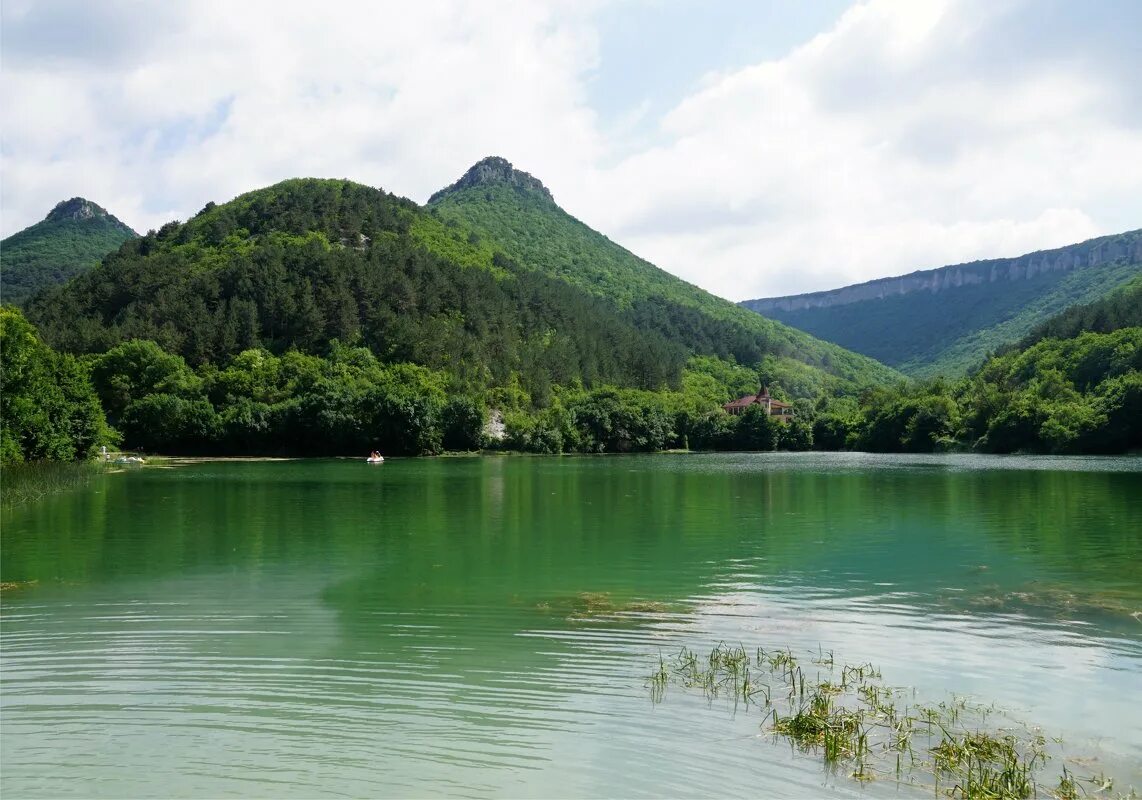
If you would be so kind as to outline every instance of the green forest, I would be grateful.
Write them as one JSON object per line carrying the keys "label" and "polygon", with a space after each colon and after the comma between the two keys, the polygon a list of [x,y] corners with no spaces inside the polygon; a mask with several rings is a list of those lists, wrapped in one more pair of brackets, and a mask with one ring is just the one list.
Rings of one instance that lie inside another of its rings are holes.
{"label": "green forest", "polygon": [[[733,358],[739,364],[752,364],[767,356],[784,362],[788,372],[797,372],[801,381],[819,390],[857,384],[884,383],[901,376],[878,362],[756,314],[698,288],[648,263],[563,211],[533,177],[515,170],[504,159],[488,158],[474,166],[462,180],[432,196],[427,207],[432,215],[448,223],[473,232],[475,241],[491,241],[519,266],[560,280],[620,307],[641,331],[660,334],[694,352]],[[505,175],[507,179],[475,182],[469,178],[482,168]]]}
{"label": "green forest", "polygon": [[743,305],[817,336],[869,356],[917,378],[961,376],[978,365],[992,351],[1019,341],[1038,325],[1074,305],[1093,302],[1142,274],[1142,263],[1130,253],[1137,253],[1142,231],[1133,231],[1062,248],[1076,262],[1084,268],[1041,272],[1016,280],[987,280],[991,270],[1009,268],[1012,259],[980,262],[948,268],[975,275],[977,281],[948,286],[937,292],[915,291],[825,307],[788,311],[773,307],[766,301],[746,301]]}
{"label": "green forest", "polygon": [[1045,338],[991,359],[973,375],[954,383],[938,380],[868,388],[859,394],[795,398],[797,418],[791,423],[777,422],[755,407],[735,418],[720,408],[730,397],[755,392],[759,372],[711,357],[691,357],[676,389],[651,390],[605,384],[588,389],[579,381],[553,386],[539,402],[516,381],[479,392],[457,393],[455,375],[412,363],[383,363],[366,347],[331,342],[326,356],[251,348],[217,363],[191,364],[149,340],[128,340],[102,353],[78,357],[46,347],[17,309],[8,307],[0,315],[0,350],[3,360],[2,451],[5,462],[89,457],[103,444],[165,454],[232,455],[347,455],[379,450],[391,455],[421,455],[492,448],[542,453],[654,451],[675,448],[702,450],[859,450],[879,452],[952,452],[1116,453],[1142,448],[1142,327],[1129,327],[1106,333],[1084,332],[1069,338]]}
{"label": "green forest", "polygon": [[[430,209],[350,181],[292,180],[204,209],[194,217],[125,242],[95,267],[0,314],[0,450],[4,463],[89,458],[103,446],[174,455],[420,455],[491,448],[540,453],[603,453],[665,450],[855,449],[888,452],[984,452],[1109,453],[1142,448],[1142,326],[1139,281],[1091,305],[1071,308],[957,381],[911,382],[882,366],[707,295],[659,272],[560,211],[545,192],[507,181],[461,186],[437,195]],[[760,382],[796,406],[796,419],[782,424],[755,408],[733,417],[721,409],[728,400],[757,391]],[[523,235],[529,224],[541,225],[543,234]]]}
{"label": "green forest", "polygon": [[107,254],[124,242],[137,236],[135,232],[101,207],[81,198],[74,198],[57,205],[44,220],[3,240],[0,244],[0,301],[22,306],[31,296],[44,287],[62,284],[72,277],[96,265]]}

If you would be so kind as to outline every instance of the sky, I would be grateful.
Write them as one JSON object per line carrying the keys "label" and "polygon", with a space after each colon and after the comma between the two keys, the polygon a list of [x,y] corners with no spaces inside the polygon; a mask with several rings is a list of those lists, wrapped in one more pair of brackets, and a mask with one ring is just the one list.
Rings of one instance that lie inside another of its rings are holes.
{"label": "sky", "polygon": [[61,199],[86,196],[141,232],[287,177],[347,177],[422,202],[484,156],[500,155],[543,181],[565,210],[661,268],[731,300],[794,294],[981,258],[1011,256],[1142,226],[1142,1],[1052,0],[696,0],[408,2],[264,0],[145,3],[138,0],[3,0],[0,11],[0,235],[9,235],[41,219]]}

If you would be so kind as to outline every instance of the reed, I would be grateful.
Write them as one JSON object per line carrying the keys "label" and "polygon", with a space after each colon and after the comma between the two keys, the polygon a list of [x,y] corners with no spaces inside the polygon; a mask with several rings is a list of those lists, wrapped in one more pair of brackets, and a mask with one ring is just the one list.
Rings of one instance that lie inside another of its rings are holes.
{"label": "reed", "polygon": [[96,476],[104,473],[107,469],[104,463],[96,461],[64,462],[39,461],[7,465],[0,468],[0,505],[8,508],[34,501],[45,496],[85,486]]}

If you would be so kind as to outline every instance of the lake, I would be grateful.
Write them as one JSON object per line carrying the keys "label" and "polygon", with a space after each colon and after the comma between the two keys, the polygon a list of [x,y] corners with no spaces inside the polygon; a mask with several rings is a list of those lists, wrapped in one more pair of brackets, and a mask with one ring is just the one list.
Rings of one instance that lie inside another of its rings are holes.
{"label": "lake", "polygon": [[147,467],[97,478],[89,487],[4,512],[2,535],[2,614],[0,792],[6,797],[269,796],[617,796],[932,797],[923,775],[859,782],[772,732],[762,708],[674,683],[654,698],[647,676],[685,647],[789,648],[815,674],[829,651],[839,663],[872,663],[915,704],[969,700],[995,709],[984,725],[1010,720],[1041,729],[1053,756],[1041,773],[1055,783],[1064,763],[1074,774],[1114,777],[1114,794],[1142,781],[1142,459],[811,454],[398,458],[374,467],[361,461],[201,462],[166,469]]}

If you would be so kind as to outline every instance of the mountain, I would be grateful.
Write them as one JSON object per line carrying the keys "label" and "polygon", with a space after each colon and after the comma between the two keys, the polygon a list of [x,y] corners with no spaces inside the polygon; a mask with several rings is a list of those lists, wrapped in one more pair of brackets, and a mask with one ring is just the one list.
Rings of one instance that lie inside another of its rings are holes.
{"label": "mountain", "polygon": [[640,330],[659,334],[685,347],[688,352],[734,359],[739,364],[763,363],[763,373],[788,388],[799,387],[801,394],[811,394],[827,386],[874,384],[899,379],[899,375],[872,360],[814,338],[785,325],[751,313],[655,267],[563,211],[539,180],[514,168],[507,160],[492,156],[477,163],[455,183],[431,196],[427,205],[431,214],[448,224],[476,233],[473,242],[489,242],[522,268],[563,281],[622,309]]}
{"label": "mountain", "polygon": [[1095,302],[1073,306],[1038,325],[1019,342],[1006,345],[965,375],[954,379],[940,377],[867,391],[856,401],[842,397],[824,398],[815,405],[811,440],[818,449],[853,449],[878,452],[928,452],[973,450],[993,453],[1112,454],[1142,450],[1142,278],[1141,274]]}
{"label": "mountain", "polygon": [[[222,205],[211,203],[186,223],[174,222],[124,245],[95,268],[34,299],[26,311],[50,346],[70,352],[102,352],[130,339],[149,339],[196,366],[221,363],[240,351],[261,347],[278,354],[294,349],[309,353],[328,353],[331,340],[365,345],[387,363],[410,362],[450,372],[460,384],[477,390],[523,380],[527,391],[542,397],[551,385],[575,380],[651,388],[677,381],[687,355],[678,345],[638,331],[616,310],[561,282],[518,270],[501,258],[494,264],[467,242],[467,234],[449,240],[443,225],[409,201],[351,181],[296,179],[246,194]],[[411,231],[428,240],[450,242],[444,255],[429,251]]]}
{"label": "mountain", "polygon": [[107,254],[138,234],[102,207],[84,198],[77,197],[58,203],[44,220],[0,241],[0,298],[3,302],[20,305],[41,288],[62,283],[99,262]]}
{"label": "mountain", "polygon": [[[1140,279],[1083,308],[1073,307],[959,380],[904,381],[887,367],[708,295],[637,258],[561,211],[542,184],[499,159],[483,162],[424,206],[351,181],[298,179],[257,190],[127,242],[91,269],[30,299],[26,317],[10,306],[0,312],[0,351],[5,393],[0,408],[0,461],[70,456],[120,436],[123,446],[162,453],[340,455],[377,449],[409,455],[488,446],[545,453],[650,451],[671,448],[768,450],[817,448],[923,452],[966,448],[1002,452],[1116,452],[1142,446],[1142,327],[1138,326]],[[756,388],[759,377],[781,394],[795,396],[796,419],[778,423],[763,412],[730,416],[721,404]],[[56,422],[92,419],[94,397],[113,429]]]}
{"label": "mountain", "polygon": [[973,262],[871,281],[829,291],[742,302],[742,306],[877,359],[916,377],[960,373],[980,363],[988,352],[1020,339],[1041,322],[1075,304],[1091,302],[1142,273],[1142,229],[1018,257]]}
{"label": "mountain", "polygon": [[[186,223],[173,222],[120,248],[98,267],[31,302],[27,314],[51,347],[71,352],[102,352],[128,339],[150,339],[196,366],[220,362],[248,348],[325,353],[331,340],[362,343],[386,363],[410,362],[445,371],[470,391],[518,384],[540,405],[554,386],[607,384],[648,389],[679,385],[689,357],[732,355],[739,364],[761,365],[763,378],[796,395],[811,396],[822,390],[851,391],[900,378],[880,364],[720,301],[638,259],[562,212],[539,182],[499,160],[483,161],[425,209],[410,201],[351,181],[296,179],[243,195],[223,205],[210,204]],[[517,235],[463,221],[464,193],[478,191],[482,211],[492,207],[495,217],[512,217],[530,241],[571,248],[567,260],[579,272],[538,264],[531,249],[518,246]],[[591,279],[605,274],[607,291],[598,291]]]}
{"label": "mountain", "polygon": [[1112,291],[1104,297],[1092,303],[1076,305],[1038,325],[1018,343],[1017,349],[1026,350],[1045,338],[1064,339],[1075,338],[1084,333],[1098,333],[1103,334],[1130,327],[1142,327],[1142,273]]}
{"label": "mountain", "polygon": [[[1039,324],[1018,343],[1008,346],[986,360],[954,389],[956,407],[965,409],[961,436],[977,449],[994,452],[1119,453],[1142,449],[1142,274],[1095,302],[1073,306]],[[943,381],[936,380],[927,385],[938,388]]]}

